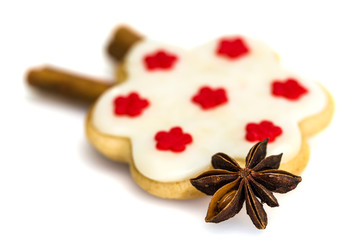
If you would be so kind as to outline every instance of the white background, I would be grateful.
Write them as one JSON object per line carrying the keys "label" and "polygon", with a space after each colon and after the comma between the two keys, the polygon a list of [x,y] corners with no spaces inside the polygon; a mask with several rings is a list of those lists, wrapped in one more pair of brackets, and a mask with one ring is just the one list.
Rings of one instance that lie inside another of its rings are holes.
{"label": "white background", "polygon": [[[137,236],[138,238],[179,239],[198,237],[216,239],[231,236],[241,239],[276,239],[314,237],[358,237],[359,214],[358,175],[360,158],[358,153],[360,128],[359,108],[360,56],[360,8],[355,1],[191,1],[103,1],[96,3],[89,1],[63,1],[1,1],[0,6],[0,210],[0,239],[126,239]],[[25,71],[31,67],[48,64],[98,77],[112,78],[112,65],[104,52],[104,48],[114,27],[124,22],[151,38],[186,47],[192,47],[224,34],[238,33],[264,40],[278,52],[287,68],[320,82],[328,88],[336,100],[336,113],[330,127],[309,141],[311,149],[310,163],[302,175],[303,180],[295,190],[285,195],[276,194],[280,204],[279,208],[264,207],[268,214],[269,223],[266,230],[260,231],[253,226],[244,209],[231,220],[218,224],[211,224],[203,222],[210,197],[192,200],[165,200],[154,197],[141,190],[132,180],[127,165],[110,162],[91,148],[84,134],[84,120],[88,107],[35,91],[24,82]]]}

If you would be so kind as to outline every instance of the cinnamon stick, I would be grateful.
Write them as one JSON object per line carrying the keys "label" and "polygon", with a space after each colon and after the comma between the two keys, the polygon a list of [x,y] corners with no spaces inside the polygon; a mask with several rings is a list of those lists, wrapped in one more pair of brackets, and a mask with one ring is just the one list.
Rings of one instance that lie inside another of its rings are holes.
{"label": "cinnamon stick", "polygon": [[130,48],[137,42],[143,39],[143,36],[135,32],[129,28],[125,26],[121,26],[116,29],[115,30],[113,36],[110,41],[107,47],[107,51],[110,57],[117,62],[122,61],[124,57]]}
{"label": "cinnamon stick", "polygon": [[37,88],[53,92],[68,97],[87,102],[92,103],[105,91],[114,84],[107,82],[103,80],[87,77],[68,72],[48,66],[44,66],[32,69],[27,73],[27,82],[31,85]]}

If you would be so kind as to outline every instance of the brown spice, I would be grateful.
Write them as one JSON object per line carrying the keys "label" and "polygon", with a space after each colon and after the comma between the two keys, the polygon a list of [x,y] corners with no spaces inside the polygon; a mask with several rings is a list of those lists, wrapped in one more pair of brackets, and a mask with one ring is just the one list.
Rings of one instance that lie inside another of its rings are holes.
{"label": "brown spice", "polygon": [[[87,77],[72,73],[49,66],[45,66],[43,67],[33,68],[28,71],[26,78],[29,84],[37,88],[56,93],[74,99],[92,103],[105,91],[114,84],[104,80]],[[107,48],[108,54],[116,61],[122,61],[129,49],[137,42],[144,38],[126,26],[122,26],[117,28]]]}
{"label": "brown spice", "polygon": [[241,168],[234,159],[223,153],[217,153],[212,158],[212,164],[215,169],[207,171],[195,178],[190,180],[192,185],[203,193],[213,196],[210,203],[205,221],[217,223],[229,219],[238,213],[241,209],[245,201],[246,204],[246,210],[254,225],[259,229],[265,229],[267,225],[267,215],[263,207],[263,202],[271,207],[275,207],[279,205],[275,197],[272,192],[285,193],[294,189],[301,180],[301,177],[279,169],[282,154],[265,157],[268,138],[252,146],[245,160],[245,168]]}
{"label": "brown spice", "polygon": [[50,91],[64,96],[73,98],[74,99],[92,103],[106,90],[114,84],[108,81],[82,76],[64,71],[53,67],[47,66],[43,66],[45,67],[40,67],[29,70],[26,77],[29,84],[37,88]]}
{"label": "brown spice", "polygon": [[135,32],[128,27],[124,26],[119,26],[115,31],[108,45],[107,50],[108,54],[117,62],[122,61],[124,57],[130,48],[137,42],[143,39],[143,37],[139,34]]}

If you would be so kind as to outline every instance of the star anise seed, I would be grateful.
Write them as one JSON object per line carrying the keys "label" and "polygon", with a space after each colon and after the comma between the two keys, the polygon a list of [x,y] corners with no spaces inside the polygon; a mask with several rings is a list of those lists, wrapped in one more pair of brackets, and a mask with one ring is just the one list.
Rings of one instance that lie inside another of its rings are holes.
{"label": "star anise seed", "polygon": [[266,157],[266,151],[268,138],[252,146],[245,160],[245,168],[242,168],[235,160],[224,153],[217,153],[212,158],[212,165],[214,169],[205,172],[197,177],[190,180],[191,184],[200,191],[208,195],[213,195],[209,205],[205,221],[218,223],[231,218],[239,212],[245,202],[247,215],[249,215],[254,225],[259,229],[265,229],[267,225],[267,215],[263,207],[263,202],[272,207],[279,206],[278,202],[272,192],[285,193],[294,189],[301,181],[301,177],[279,169],[282,154],[270,156]]}

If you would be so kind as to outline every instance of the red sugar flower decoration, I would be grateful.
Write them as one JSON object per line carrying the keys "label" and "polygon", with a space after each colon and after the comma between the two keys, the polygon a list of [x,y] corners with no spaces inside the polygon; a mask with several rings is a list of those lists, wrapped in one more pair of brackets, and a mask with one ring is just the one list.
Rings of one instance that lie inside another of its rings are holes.
{"label": "red sugar flower decoration", "polygon": [[184,151],[186,147],[186,145],[192,143],[193,140],[191,135],[187,133],[184,133],[181,127],[172,127],[169,132],[163,131],[159,131],[155,136],[155,140],[157,141],[156,148],[159,150],[165,151],[180,152]]}
{"label": "red sugar flower decoration", "polygon": [[289,100],[297,100],[302,96],[308,92],[308,90],[304,87],[299,84],[296,80],[297,79],[289,78],[283,82],[278,81],[274,81],[272,84],[272,93],[274,96],[283,97]]}
{"label": "red sugar flower decoration", "polygon": [[234,37],[236,38],[224,38],[219,41],[217,49],[217,54],[220,56],[234,60],[238,58],[243,56],[249,52],[249,49],[242,38],[238,37]]}
{"label": "red sugar flower decoration", "polygon": [[218,106],[227,102],[228,100],[225,89],[223,88],[212,89],[207,86],[203,86],[198,92],[192,99],[193,102],[200,105],[202,109],[206,110],[214,108]]}
{"label": "red sugar flower decoration", "polygon": [[146,99],[141,98],[139,94],[135,92],[131,92],[128,96],[117,96],[114,100],[113,102],[114,106],[114,114],[120,116],[126,115],[131,117],[135,117],[140,115],[143,111],[143,110],[149,106],[150,102]]}
{"label": "red sugar flower decoration", "polygon": [[155,52],[144,56],[143,60],[147,70],[151,71],[158,70],[168,70],[172,69],[178,58],[177,56],[164,50],[159,50]]}
{"label": "red sugar flower decoration", "polygon": [[274,125],[271,121],[264,120],[259,123],[260,124],[254,123],[248,123],[246,126],[246,134],[245,138],[250,142],[261,141],[267,138],[269,138],[269,142],[271,142],[275,141],[276,137],[280,136],[282,133],[282,129],[278,126]]}

